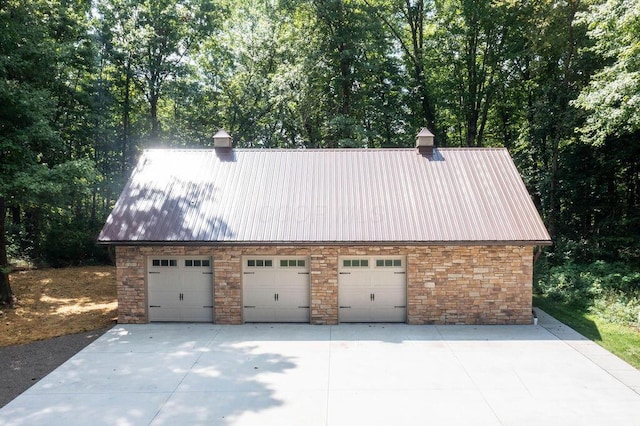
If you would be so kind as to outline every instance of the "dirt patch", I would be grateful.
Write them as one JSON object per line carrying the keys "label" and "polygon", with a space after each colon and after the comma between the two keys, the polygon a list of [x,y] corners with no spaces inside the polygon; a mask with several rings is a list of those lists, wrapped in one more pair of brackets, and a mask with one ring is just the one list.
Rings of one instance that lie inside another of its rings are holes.
{"label": "dirt patch", "polygon": [[14,308],[0,308],[0,347],[5,346],[28,343],[49,338],[105,328],[115,324],[117,313],[115,267],[104,266],[36,270],[15,272],[10,275],[11,285],[16,301]]}

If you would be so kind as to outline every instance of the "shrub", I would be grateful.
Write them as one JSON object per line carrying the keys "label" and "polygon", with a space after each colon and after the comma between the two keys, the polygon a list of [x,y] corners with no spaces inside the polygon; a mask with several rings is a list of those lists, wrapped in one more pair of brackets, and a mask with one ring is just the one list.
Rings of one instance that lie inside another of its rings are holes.
{"label": "shrub", "polygon": [[87,224],[80,222],[71,222],[71,223],[54,227],[46,234],[42,249],[42,260],[52,267],[58,267],[75,265],[98,264],[108,263],[108,258],[106,249],[97,245],[95,238],[98,232]]}
{"label": "shrub", "polygon": [[551,267],[545,279],[539,279],[536,284],[536,290],[546,297],[558,302],[569,305],[581,307],[587,307],[598,289],[598,285],[594,283],[592,277],[580,266],[569,262],[568,264]]}
{"label": "shrub", "polygon": [[622,263],[609,263],[602,261],[597,261],[586,265],[571,263],[548,267],[543,265],[536,269],[535,289],[540,294],[552,300],[595,313],[604,319],[611,322],[635,324],[638,320],[638,312],[640,312],[640,271]]}
{"label": "shrub", "polygon": [[638,316],[640,313],[640,291],[634,295],[629,295],[624,293],[612,291],[603,296],[595,300],[589,311],[609,322],[622,324],[633,325],[639,322]]}

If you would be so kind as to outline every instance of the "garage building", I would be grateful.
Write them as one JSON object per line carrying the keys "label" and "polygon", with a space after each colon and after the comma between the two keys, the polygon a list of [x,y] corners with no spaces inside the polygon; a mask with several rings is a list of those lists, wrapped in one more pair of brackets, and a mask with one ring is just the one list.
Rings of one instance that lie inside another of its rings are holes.
{"label": "garage building", "polygon": [[196,321],[235,324],[246,322],[297,322],[332,325],[341,322],[407,322],[411,324],[523,324],[531,322],[533,247],[550,244],[550,238],[506,149],[482,148],[434,148],[433,137],[425,128],[416,138],[416,149],[233,149],[231,138],[223,130],[216,135],[213,149],[153,149],[145,150],[99,236],[99,243],[116,246],[119,316],[120,323],[145,323],[151,321]]}

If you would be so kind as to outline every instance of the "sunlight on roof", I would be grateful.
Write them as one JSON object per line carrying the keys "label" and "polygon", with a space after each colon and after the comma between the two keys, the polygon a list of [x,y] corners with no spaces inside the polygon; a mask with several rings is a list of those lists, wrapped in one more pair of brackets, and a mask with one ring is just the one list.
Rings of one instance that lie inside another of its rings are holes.
{"label": "sunlight on roof", "polygon": [[203,178],[201,167],[203,161],[202,154],[198,153],[182,153],[178,155],[170,150],[147,152],[147,162],[144,169],[145,181],[150,182],[166,182],[177,179],[189,182],[194,181],[199,181]]}

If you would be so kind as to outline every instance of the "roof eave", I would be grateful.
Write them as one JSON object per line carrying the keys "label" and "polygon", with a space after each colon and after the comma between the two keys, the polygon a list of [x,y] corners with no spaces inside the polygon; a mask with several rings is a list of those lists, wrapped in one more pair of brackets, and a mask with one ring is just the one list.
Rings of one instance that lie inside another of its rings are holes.
{"label": "roof eave", "polygon": [[279,246],[283,245],[292,246],[380,246],[400,245],[409,246],[444,245],[465,246],[500,245],[515,246],[550,246],[553,244],[551,240],[493,240],[489,241],[479,240],[435,241],[178,241],[173,240],[169,241],[98,241],[98,245],[113,246]]}

